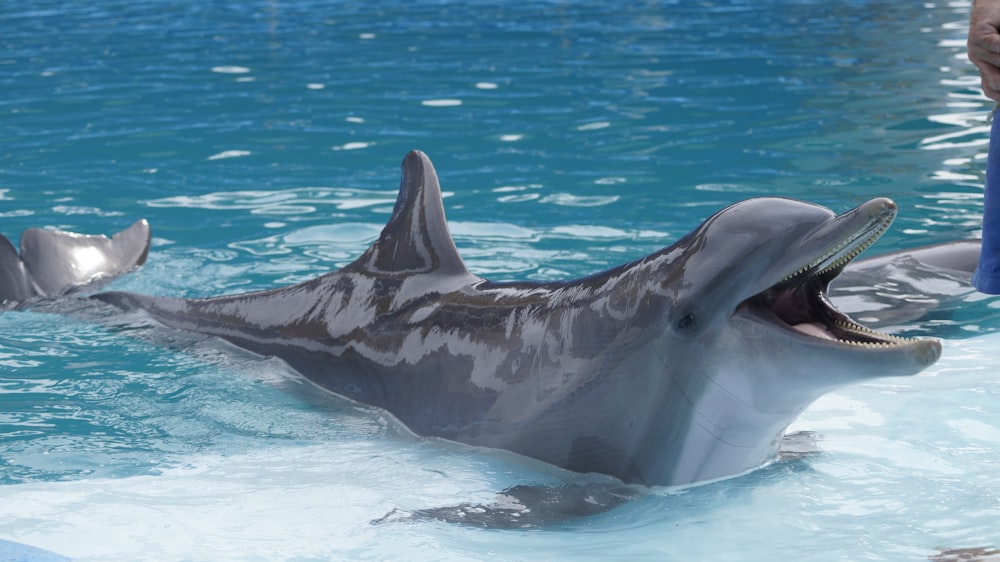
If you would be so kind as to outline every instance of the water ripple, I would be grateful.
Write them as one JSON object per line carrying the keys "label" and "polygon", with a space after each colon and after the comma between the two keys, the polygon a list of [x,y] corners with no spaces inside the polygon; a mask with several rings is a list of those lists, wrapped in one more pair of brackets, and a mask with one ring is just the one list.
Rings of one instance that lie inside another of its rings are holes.
{"label": "water ripple", "polygon": [[146,201],[148,207],[173,208],[194,208],[212,210],[247,210],[255,214],[306,214],[316,212],[319,207],[329,206],[341,210],[351,210],[395,203],[396,195],[395,191],[375,192],[367,190],[345,188],[305,187],[276,191],[250,191],[218,192],[195,196],[175,196]]}

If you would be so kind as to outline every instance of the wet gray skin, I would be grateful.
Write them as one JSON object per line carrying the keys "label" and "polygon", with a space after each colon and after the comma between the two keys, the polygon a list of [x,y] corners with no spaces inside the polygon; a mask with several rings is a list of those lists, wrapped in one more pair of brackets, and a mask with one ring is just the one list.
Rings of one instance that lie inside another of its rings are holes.
{"label": "wet gray skin", "polygon": [[311,281],[280,289],[198,301],[106,292],[96,297],[125,310],[143,310],[162,325],[219,337],[258,354],[279,357],[317,385],[361,402],[386,409],[418,434],[509,450],[572,470],[609,474],[629,483],[675,485],[725,477],[752,470],[775,458],[784,429],[816,398],[838,387],[876,377],[913,375],[935,362],[942,348],[934,339],[903,339],[868,331],[835,310],[825,298],[826,287],[847,263],[887,229],[897,211],[891,200],[875,199],[841,215],[812,204],[776,198],[746,200],[721,211],[677,243],[640,260],[578,280],[548,283],[493,283],[467,271],[447,230],[437,175],[427,155],[414,151],[405,158],[400,192],[394,213],[378,240],[351,265]]}

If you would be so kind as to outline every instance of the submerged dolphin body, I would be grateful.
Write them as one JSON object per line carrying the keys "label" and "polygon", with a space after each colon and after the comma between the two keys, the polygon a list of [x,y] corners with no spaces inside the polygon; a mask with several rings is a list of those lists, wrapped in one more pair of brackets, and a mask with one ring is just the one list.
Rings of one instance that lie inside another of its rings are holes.
{"label": "submerged dolphin body", "polygon": [[[724,209],[677,243],[643,259],[580,280],[554,283],[493,283],[471,274],[465,267],[448,232],[436,174],[427,156],[415,151],[406,157],[398,202],[381,236],[354,264],[296,287],[204,300],[169,299],[125,293],[103,293],[96,297],[127,310],[142,310],[166,326],[217,336],[257,353],[280,357],[316,384],[359,401],[387,409],[417,433],[514,451],[576,471],[608,473],[632,484],[682,484],[743,473],[775,459],[784,429],[813,400],[832,389],[871,377],[912,374],[935,362],[941,351],[937,340],[898,338],[864,329],[828,304],[827,285],[888,227],[896,211],[891,201],[879,198],[839,216],[822,207],[785,199],[753,199]],[[111,239],[35,230],[24,233],[20,257],[6,239],[0,240],[0,303],[17,308],[92,286],[138,267],[149,252],[149,228],[142,220]],[[865,276],[910,258],[903,254],[857,275],[845,274],[847,292],[867,282]]]}
{"label": "submerged dolphin body", "polygon": [[847,263],[884,233],[896,214],[893,202],[877,198],[841,215],[812,204],[777,198],[747,200],[722,210],[677,243],[644,258],[576,281],[541,283],[494,283],[472,274],[465,268],[448,231],[437,177],[429,158],[415,150],[404,158],[402,184],[393,214],[379,238],[352,264],[311,281],[275,290],[197,300],[164,298],[117,292],[95,296],[124,310],[142,310],[165,326],[219,337],[258,354],[279,357],[317,385],[361,402],[386,409],[418,434],[509,450],[575,471],[605,473],[632,484],[677,485],[741,474],[774,460],[784,429],[816,398],[836,388],[876,377],[915,374],[935,362],[942,351],[938,340],[900,338],[865,329],[832,307],[825,290]]}
{"label": "submerged dolphin body", "polygon": [[996,299],[978,292],[969,282],[979,262],[981,240],[961,240],[902,250],[854,262],[831,284],[830,295],[837,308],[870,327],[911,335],[934,333],[940,337],[964,337],[971,334],[962,327],[969,325],[989,325],[997,316],[995,309],[987,305]]}

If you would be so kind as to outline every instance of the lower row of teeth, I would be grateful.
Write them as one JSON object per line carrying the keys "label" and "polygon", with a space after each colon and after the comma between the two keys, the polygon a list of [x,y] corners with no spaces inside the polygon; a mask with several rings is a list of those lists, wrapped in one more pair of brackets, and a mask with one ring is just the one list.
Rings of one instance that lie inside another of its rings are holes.
{"label": "lower row of teeth", "polygon": [[853,332],[889,340],[885,342],[861,342],[839,338],[838,341],[848,344],[866,347],[891,347],[897,345],[906,341],[906,338],[891,335],[872,330],[857,324],[837,320],[833,323],[838,327],[849,332]]}

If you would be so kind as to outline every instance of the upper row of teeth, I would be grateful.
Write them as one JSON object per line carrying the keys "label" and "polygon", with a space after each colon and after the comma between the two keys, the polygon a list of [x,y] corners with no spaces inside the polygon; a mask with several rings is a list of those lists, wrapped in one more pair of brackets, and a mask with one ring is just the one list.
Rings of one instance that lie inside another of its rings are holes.
{"label": "upper row of teeth", "polygon": [[[877,230],[870,234],[859,244],[852,250],[835,261],[816,273],[818,275],[832,270],[852,260],[869,247],[885,232],[891,223],[887,221],[883,221],[879,226]],[[843,242],[835,248],[817,259],[802,267],[792,274],[788,275],[781,281],[787,281],[800,275],[813,268],[818,266],[835,255],[850,244],[855,241],[850,239]]]}

